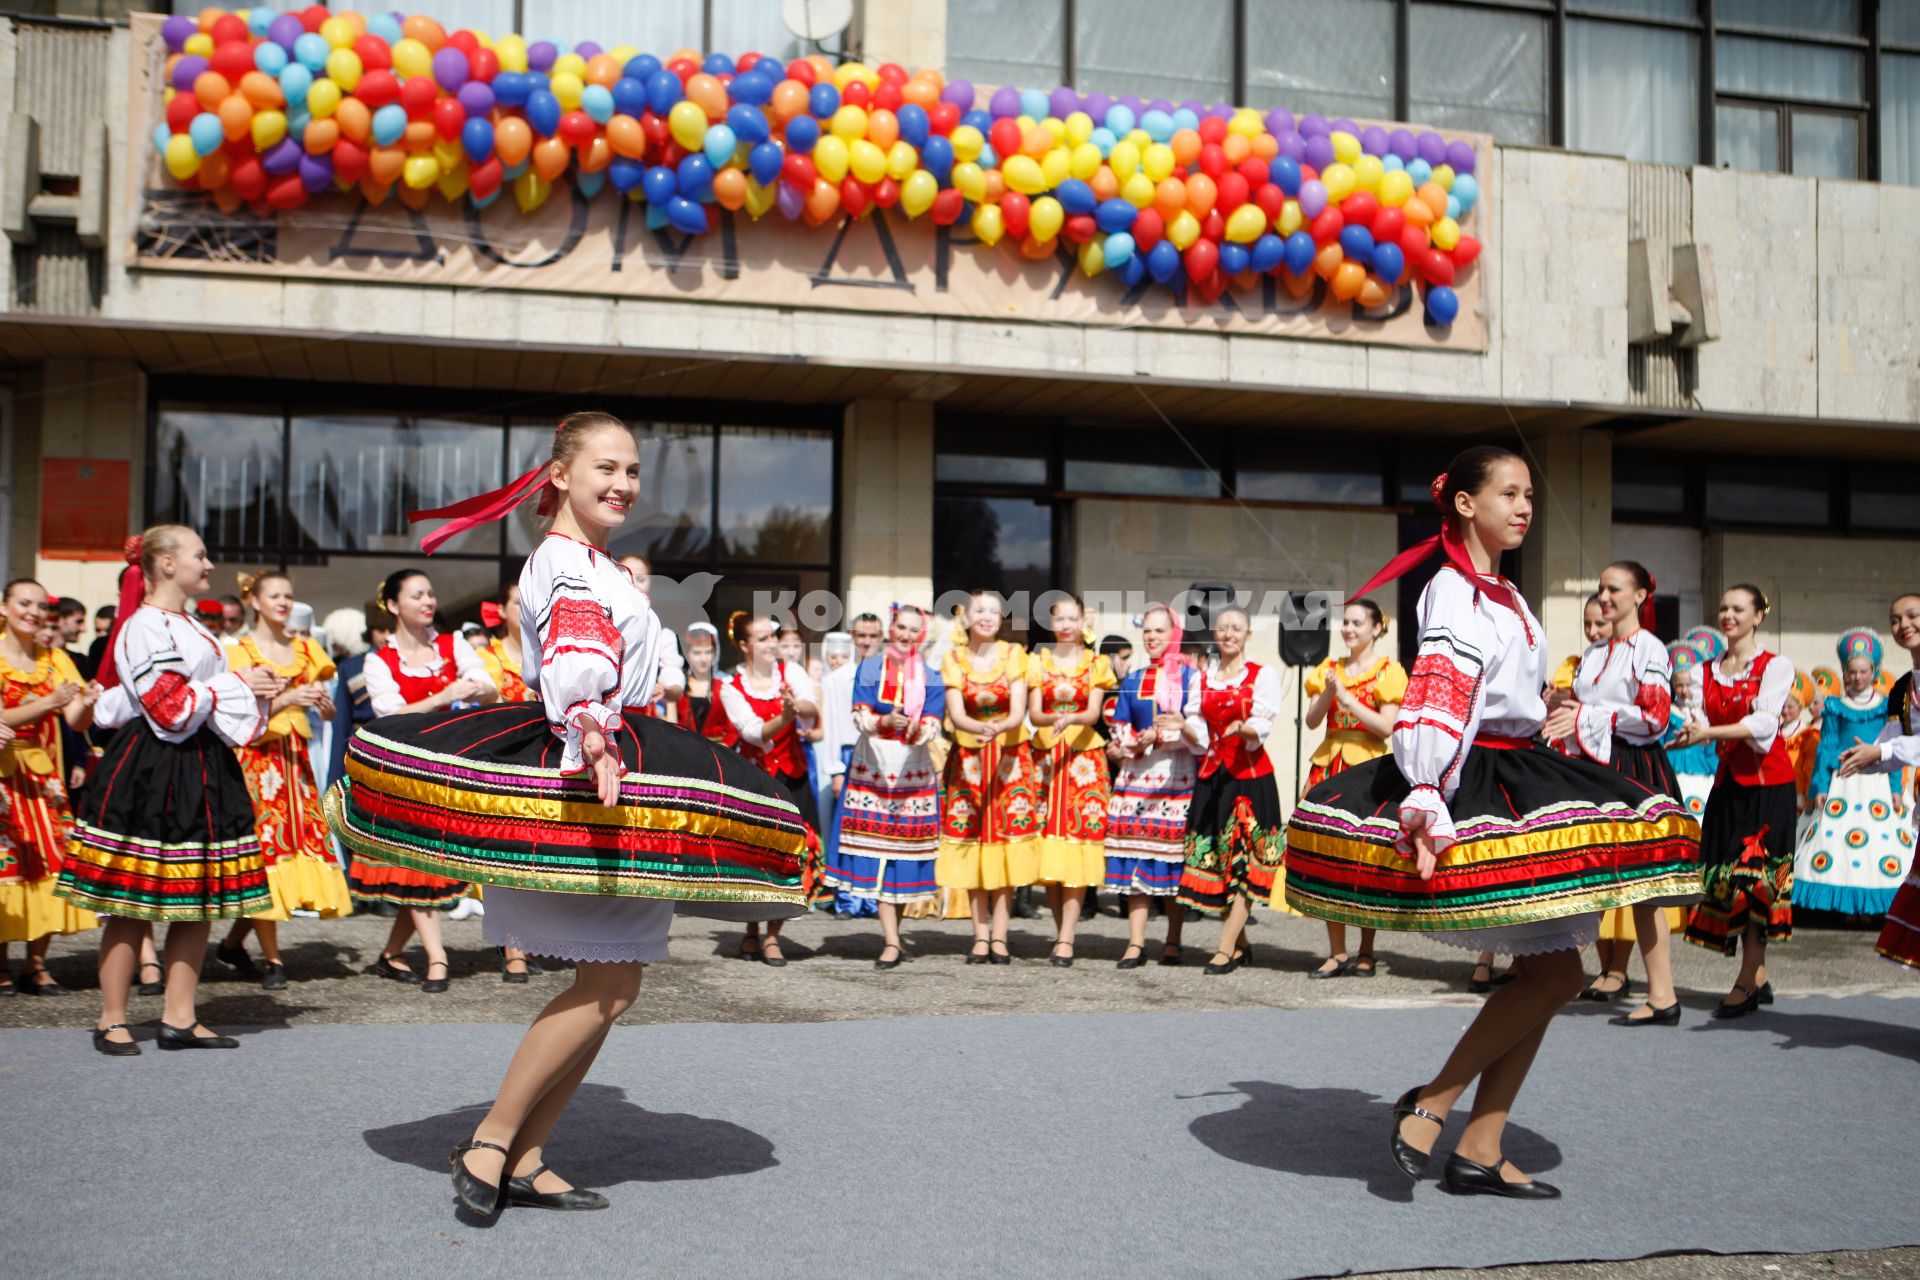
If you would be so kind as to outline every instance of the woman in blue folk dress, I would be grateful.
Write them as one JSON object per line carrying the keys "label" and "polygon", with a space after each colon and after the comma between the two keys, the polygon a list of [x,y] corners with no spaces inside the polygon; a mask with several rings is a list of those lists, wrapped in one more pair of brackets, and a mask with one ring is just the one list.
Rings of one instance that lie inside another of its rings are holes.
{"label": "woman in blue folk dress", "polygon": [[1841,636],[1836,648],[1843,667],[1843,692],[1824,698],[1820,744],[1809,787],[1811,818],[1796,852],[1794,894],[1797,907],[1855,916],[1884,916],[1908,871],[1913,851],[1903,836],[1909,831],[1904,804],[1896,779],[1887,774],[1863,773],[1835,776],[1841,756],[1851,747],[1876,741],[1888,719],[1888,697],[1879,687],[1884,648],[1881,638],[1869,628],[1854,628]]}

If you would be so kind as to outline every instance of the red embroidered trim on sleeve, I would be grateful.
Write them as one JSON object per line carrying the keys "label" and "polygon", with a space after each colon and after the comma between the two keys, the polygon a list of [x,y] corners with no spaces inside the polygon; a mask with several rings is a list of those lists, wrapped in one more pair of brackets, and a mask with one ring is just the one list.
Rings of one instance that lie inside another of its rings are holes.
{"label": "red embroidered trim on sleeve", "polygon": [[1641,685],[1636,693],[1635,708],[1649,727],[1665,728],[1671,712],[1672,698],[1670,689],[1659,685]]}
{"label": "red embroidered trim on sleeve", "polygon": [[151,717],[164,728],[171,730],[184,723],[192,714],[195,698],[190,682],[177,671],[164,671],[155,680],[153,684],[141,697],[142,703]]}
{"label": "red embroidered trim on sleeve", "polygon": [[622,636],[606,608],[592,601],[576,598],[563,598],[554,601],[550,609],[548,632],[542,637],[543,667],[556,655],[568,651],[602,654],[619,666],[624,647]]}
{"label": "red embroidered trim on sleeve", "polygon": [[1418,658],[1409,679],[1409,686],[1401,708],[1402,718],[1419,719],[1418,712],[1431,709],[1464,722],[1470,717],[1475,681],[1440,654],[1427,654]]}

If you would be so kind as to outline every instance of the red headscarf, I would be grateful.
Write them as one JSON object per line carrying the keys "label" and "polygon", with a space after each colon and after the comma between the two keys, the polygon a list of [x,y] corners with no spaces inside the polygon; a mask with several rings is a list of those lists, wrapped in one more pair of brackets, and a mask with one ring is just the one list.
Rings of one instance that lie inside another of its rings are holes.
{"label": "red headscarf", "polygon": [[1473,565],[1460,532],[1456,516],[1441,505],[1449,474],[1443,472],[1433,479],[1430,488],[1434,503],[1441,510],[1442,524],[1438,534],[1400,552],[1362,586],[1348,594],[1349,600],[1366,596],[1381,586],[1418,568],[1438,550],[1444,554],[1447,563],[1466,577],[1482,595],[1524,617],[1511,587],[1503,578],[1491,581]]}
{"label": "red headscarf", "polygon": [[104,655],[94,678],[103,688],[112,688],[121,683],[115,661],[116,642],[121,629],[143,602],[146,588],[142,563],[142,539],[138,536],[128,536],[123,545],[123,553],[128,565],[121,575],[120,594],[113,624],[109,631]]}

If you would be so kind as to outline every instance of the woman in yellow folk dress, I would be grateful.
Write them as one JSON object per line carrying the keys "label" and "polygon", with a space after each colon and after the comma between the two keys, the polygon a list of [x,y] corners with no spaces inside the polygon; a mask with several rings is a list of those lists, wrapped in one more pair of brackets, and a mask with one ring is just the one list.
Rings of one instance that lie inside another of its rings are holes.
{"label": "woman in yellow folk dress", "polygon": [[[1409,684],[1405,668],[1375,647],[1387,628],[1384,615],[1378,604],[1367,598],[1347,602],[1340,621],[1341,638],[1349,650],[1346,659],[1331,658],[1307,674],[1304,691],[1310,700],[1304,716],[1308,729],[1327,723],[1327,734],[1314,754],[1305,789],[1309,790],[1349,767],[1389,754],[1394,721]],[[1373,929],[1361,929],[1359,952],[1350,958],[1346,950],[1346,927],[1339,923],[1326,924],[1330,957],[1308,977],[1323,980],[1348,975],[1371,978],[1376,972]],[[1275,878],[1270,905],[1286,910],[1284,877]]]}
{"label": "woman in yellow folk dress", "polygon": [[[72,822],[66,786],[68,764],[63,757],[61,721],[78,731],[90,726],[98,688],[83,680],[65,651],[40,644],[37,637],[50,613],[46,591],[37,583],[22,578],[6,584],[4,595],[5,632],[0,633],[0,720],[11,733],[0,749],[0,995],[27,994],[57,996],[65,993],[44,967],[51,936],[97,928],[94,912],[76,908],[54,894]],[[16,986],[7,954],[15,940],[26,944],[27,968]]]}
{"label": "woman in yellow folk dress", "polygon": [[1013,889],[1034,883],[1039,877],[1039,797],[1025,723],[1027,658],[1020,647],[997,639],[1005,608],[997,592],[973,592],[966,610],[967,642],[955,646],[941,663],[954,742],[946,764],[936,881],[943,887],[968,892],[974,937],[967,964],[1010,964],[1006,941]]}
{"label": "woman in yellow folk dress", "polygon": [[1103,692],[1117,685],[1109,660],[1086,646],[1084,609],[1078,598],[1067,594],[1049,610],[1057,641],[1051,647],[1034,651],[1027,660],[1028,718],[1034,726],[1034,756],[1043,811],[1038,879],[1045,887],[1057,933],[1049,964],[1071,968],[1077,924],[1087,888],[1105,884],[1105,836],[1111,784],[1104,743],[1094,727],[1104,708]]}
{"label": "woman in yellow folk dress", "polygon": [[[264,666],[286,681],[285,688],[271,700],[268,726],[252,743],[235,748],[255,808],[257,836],[266,865],[266,877],[272,900],[267,910],[236,920],[214,956],[244,977],[259,977],[263,989],[280,990],[288,986],[276,926],[301,909],[326,920],[351,914],[352,904],[345,875],[334,857],[308,749],[314,731],[310,711],[330,719],[335,710],[330,691],[337,666],[313,638],[289,633],[289,622],[295,603],[293,584],[284,573],[266,572],[257,577],[241,574],[240,593],[257,614],[255,629],[225,650],[229,666],[235,672]],[[265,969],[254,966],[243,944],[250,931],[258,935]]]}

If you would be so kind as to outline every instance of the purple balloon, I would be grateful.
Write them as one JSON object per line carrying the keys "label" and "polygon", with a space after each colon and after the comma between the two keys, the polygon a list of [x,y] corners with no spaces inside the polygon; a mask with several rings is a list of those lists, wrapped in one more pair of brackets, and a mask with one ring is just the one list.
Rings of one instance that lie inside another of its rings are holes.
{"label": "purple balloon", "polygon": [[1384,155],[1388,148],[1388,136],[1385,130],[1377,126],[1369,126],[1359,136],[1363,153],[1368,155],[1379,156]]}
{"label": "purple balloon", "polygon": [[171,80],[172,87],[179,91],[190,92],[197,77],[211,68],[207,58],[200,55],[185,55],[175,65]]}
{"label": "purple balloon", "polygon": [[1082,108],[1098,123],[1103,123],[1107,114],[1116,101],[1110,96],[1104,93],[1095,92],[1086,96]]}
{"label": "purple balloon", "polygon": [[1463,141],[1457,140],[1448,144],[1446,154],[1447,162],[1457,174],[1473,174],[1476,157],[1471,145]]}
{"label": "purple balloon", "polygon": [[1265,125],[1268,132],[1277,138],[1284,138],[1287,134],[1296,132],[1296,122],[1292,112],[1284,108],[1274,108],[1265,115]]}
{"label": "purple balloon", "polygon": [[1200,101],[1188,99],[1179,104],[1179,108],[1190,112],[1197,118],[1205,115],[1208,111],[1208,107]]}
{"label": "purple balloon", "polygon": [[1416,140],[1411,132],[1405,129],[1395,129],[1389,136],[1389,152],[1398,157],[1404,162],[1417,158],[1418,153]]}
{"label": "purple balloon", "polygon": [[976,95],[975,87],[968,80],[954,80],[946,84],[940,99],[957,107],[963,112],[970,110],[973,106]]}
{"label": "purple balloon", "polygon": [[531,69],[543,73],[549,71],[560,53],[554,43],[547,41],[539,41],[530,46],[527,52],[528,64]]}
{"label": "purple balloon", "polygon": [[1330,132],[1330,126],[1325,117],[1317,113],[1312,113],[1300,118],[1298,128],[1303,137],[1327,136]]}
{"label": "purple balloon", "polygon": [[1002,87],[996,91],[990,99],[988,110],[995,119],[1016,117],[1020,114],[1021,104],[1021,95],[1018,89],[1011,87]]}
{"label": "purple balloon", "polygon": [[303,148],[290,137],[285,137],[261,155],[262,166],[269,174],[282,175],[293,172],[298,168],[304,152]]}
{"label": "purple balloon", "polygon": [[1355,122],[1343,117],[1330,123],[1330,131],[1344,132],[1357,136],[1359,132],[1359,128]]}
{"label": "purple balloon", "polygon": [[274,19],[269,26],[266,38],[279,45],[291,55],[295,43],[301,35],[306,34],[305,27],[298,18],[290,14],[283,14]]}
{"label": "purple balloon", "polygon": [[495,106],[495,94],[488,83],[476,80],[468,80],[457,92],[457,99],[466,111],[469,118],[485,117]]}
{"label": "purple balloon", "polygon": [[1318,216],[1328,205],[1328,194],[1323,184],[1316,179],[1302,183],[1298,198],[1302,214],[1309,219]]}
{"label": "purple balloon", "polygon": [[1304,161],[1306,153],[1304,138],[1296,131],[1289,130],[1278,135],[1279,153],[1299,162]]}
{"label": "purple balloon", "polygon": [[1216,103],[1211,106],[1206,114],[1211,117],[1230,121],[1235,113],[1235,109],[1232,105],[1224,103]]}
{"label": "purple balloon", "polygon": [[1322,171],[1335,160],[1335,153],[1329,136],[1325,134],[1316,134],[1305,138],[1304,159],[1318,171]]}
{"label": "purple balloon", "polygon": [[603,53],[604,49],[596,42],[590,40],[579,43],[573,47],[572,52],[585,59],[590,59]]}
{"label": "purple balloon", "polygon": [[1419,136],[1417,146],[1418,156],[1432,166],[1436,166],[1446,161],[1446,146],[1444,141],[1436,132],[1426,131]]}
{"label": "purple balloon", "polygon": [[468,81],[470,69],[467,57],[459,48],[449,44],[435,52],[432,59],[432,70],[435,81],[444,89],[450,92],[456,92]]}
{"label": "purple balloon", "polygon": [[331,160],[328,156],[307,154],[303,152],[298,159],[298,169],[301,182],[308,192],[318,194],[331,186],[333,181],[333,168]]}
{"label": "purple balloon", "polygon": [[1146,106],[1142,99],[1135,95],[1126,95],[1116,100],[1116,105],[1126,106],[1137,117],[1144,113]]}
{"label": "purple balloon", "polygon": [[787,220],[797,220],[804,210],[805,200],[797,188],[786,182],[780,182],[776,198],[777,209]]}
{"label": "purple balloon", "polygon": [[198,24],[193,20],[183,15],[176,14],[167,18],[163,24],[161,33],[169,51],[176,54],[181,51],[186,40],[198,32]]}
{"label": "purple balloon", "polygon": [[1082,109],[1082,100],[1079,94],[1070,87],[1064,85],[1055,89],[1049,96],[1049,111],[1053,117],[1063,120],[1073,113]]}
{"label": "purple balloon", "polygon": [[1165,98],[1156,98],[1146,104],[1146,110],[1157,110],[1169,114],[1176,110],[1175,105]]}

